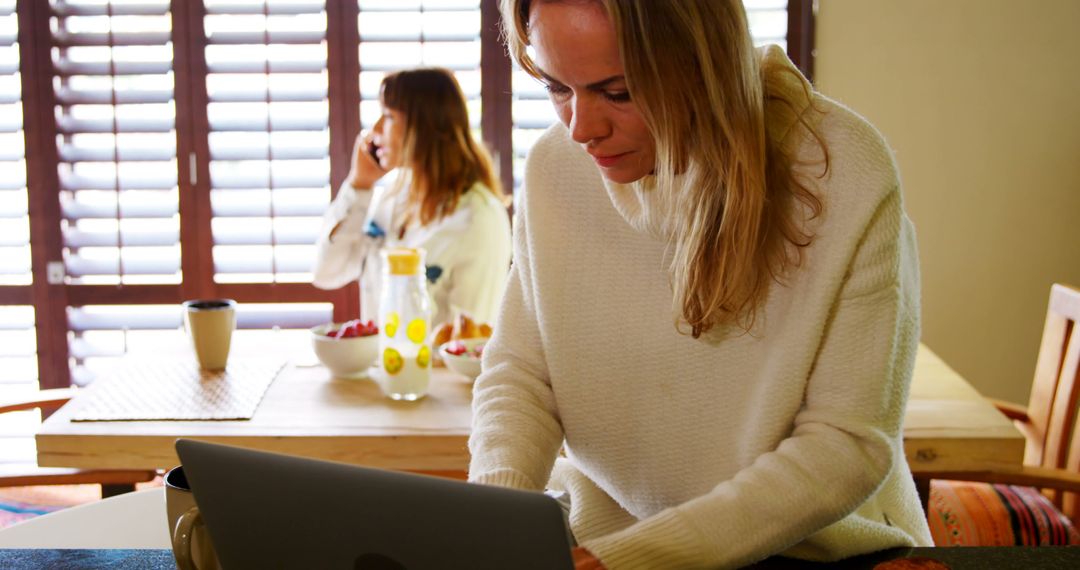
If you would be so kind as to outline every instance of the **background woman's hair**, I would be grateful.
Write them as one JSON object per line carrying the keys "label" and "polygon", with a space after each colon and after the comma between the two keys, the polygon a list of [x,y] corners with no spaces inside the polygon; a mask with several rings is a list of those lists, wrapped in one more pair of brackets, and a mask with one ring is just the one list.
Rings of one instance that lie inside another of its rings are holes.
{"label": "background woman's hair", "polygon": [[[801,261],[801,251],[812,239],[805,222],[821,213],[822,203],[796,168],[795,143],[810,134],[821,146],[824,175],[828,170],[828,150],[803,111],[813,109],[810,86],[800,77],[802,89],[785,89],[782,73],[798,74],[787,67],[762,68],[751,40],[744,7],[740,0],[593,0],[603,4],[615,27],[629,92],[655,139],[657,162],[655,172],[657,188],[672,188],[678,175],[685,179],[673,196],[672,243],[673,257],[669,271],[680,330],[686,324],[695,338],[719,325],[732,323],[749,332],[774,280],[779,282],[788,268]],[[530,0],[502,0],[504,34],[511,54],[527,72],[540,77],[527,52]],[[786,123],[801,125],[799,129],[775,128]]]}
{"label": "background woman's hair", "polygon": [[406,216],[424,225],[454,212],[461,195],[477,182],[481,182],[497,197],[504,201],[503,192],[488,151],[472,137],[465,97],[451,71],[440,68],[417,68],[387,74],[382,81],[380,92],[381,103],[388,108],[403,113],[405,130],[402,146],[403,165],[409,170],[409,176],[399,177],[400,182],[412,185],[408,195]]}

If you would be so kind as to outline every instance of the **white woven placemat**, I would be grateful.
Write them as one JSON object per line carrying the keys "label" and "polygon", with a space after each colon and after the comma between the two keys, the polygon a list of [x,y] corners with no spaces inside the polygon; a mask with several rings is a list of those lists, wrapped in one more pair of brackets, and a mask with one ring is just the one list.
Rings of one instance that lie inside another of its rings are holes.
{"label": "white woven placemat", "polygon": [[251,419],[266,391],[283,366],[285,361],[272,358],[253,360],[231,359],[225,371],[209,372],[201,370],[194,358],[179,360],[132,360],[124,363],[111,375],[95,380],[83,398],[79,398],[83,405],[72,416],[72,421],[201,420],[242,420]]}

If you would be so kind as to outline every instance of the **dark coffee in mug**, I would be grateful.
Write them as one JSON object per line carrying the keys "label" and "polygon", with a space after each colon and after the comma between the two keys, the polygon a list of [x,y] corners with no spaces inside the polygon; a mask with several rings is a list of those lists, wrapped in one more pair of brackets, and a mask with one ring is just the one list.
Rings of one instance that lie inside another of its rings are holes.
{"label": "dark coffee in mug", "polygon": [[234,304],[228,300],[201,300],[197,301],[192,301],[188,302],[187,306],[192,309],[199,310],[226,309],[231,308]]}

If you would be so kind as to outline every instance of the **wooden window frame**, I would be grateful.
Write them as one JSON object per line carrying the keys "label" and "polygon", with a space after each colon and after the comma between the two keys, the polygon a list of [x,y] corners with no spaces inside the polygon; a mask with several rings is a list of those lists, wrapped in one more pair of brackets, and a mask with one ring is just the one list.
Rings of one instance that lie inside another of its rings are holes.
{"label": "wooden window frame", "polygon": [[813,82],[814,53],[815,39],[816,0],[788,0],[787,13],[788,17],[787,34],[787,54],[807,79]]}
{"label": "wooden window frame", "polygon": [[[30,225],[32,285],[0,286],[0,305],[32,305],[35,312],[39,383],[42,388],[67,387],[71,382],[67,311],[69,306],[124,304],[176,304],[185,299],[225,297],[252,303],[332,302],[334,320],[353,318],[359,314],[359,292],[357,283],[332,291],[320,290],[307,283],[215,283],[212,256],[213,239],[211,229],[209,123],[207,118],[205,8],[201,1],[171,0],[174,85],[175,95],[182,282],[178,284],[152,285],[85,285],[47,282],[48,262],[63,260],[62,213],[59,198],[57,127],[55,121],[56,94],[53,85],[49,2],[21,0],[16,5],[19,28],[20,72],[23,88],[23,115],[26,144],[27,185]],[[334,193],[349,171],[353,141],[360,130],[359,43],[357,0],[326,0],[327,19],[330,185]],[[495,158],[504,188],[513,189],[511,63],[500,41],[498,0],[481,0],[481,132]],[[809,79],[813,74],[814,0],[790,0],[788,6],[788,54]],[[196,161],[196,180],[193,186],[187,161],[193,155]]]}

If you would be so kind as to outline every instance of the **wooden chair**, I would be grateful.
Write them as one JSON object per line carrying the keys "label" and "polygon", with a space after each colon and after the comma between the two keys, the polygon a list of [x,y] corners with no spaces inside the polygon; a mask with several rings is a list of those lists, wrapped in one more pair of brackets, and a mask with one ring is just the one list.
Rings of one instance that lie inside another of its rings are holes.
{"label": "wooden chair", "polygon": [[[62,468],[44,468],[37,465],[36,454],[27,456],[25,453],[11,452],[16,447],[33,450],[33,446],[15,446],[7,445],[8,450],[0,451],[0,487],[84,484],[100,484],[103,498],[134,490],[136,483],[150,481],[158,474],[154,471],[146,470],[86,470]],[[26,397],[14,400],[0,401],[0,414],[11,412],[36,409],[49,410],[58,408],[65,403],[73,396],[75,389],[68,388],[37,391]]]}
{"label": "wooden chair", "polygon": [[[933,481],[930,491],[928,513],[932,529],[937,525],[936,541],[943,535],[955,545],[983,546],[990,542],[1007,542],[1010,528],[1015,544],[1080,541],[1072,522],[1080,527],[1080,425],[1077,421],[1077,409],[1080,392],[1080,326],[1080,289],[1055,283],[1051,289],[1049,304],[1028,405],[1024,407],[1005,402],[993,402],[1026,437],[1024,466],[1010,469],[989,469],[964,473],[940,474],[954,481]],[[1020,537],[1033,531],[1038,537]],[[1000,517],[1010,517],[1012,521],[999,521]],[[983,528],[961,528],[964,524]],[[928,473],[928,479],[940,479]]]}

